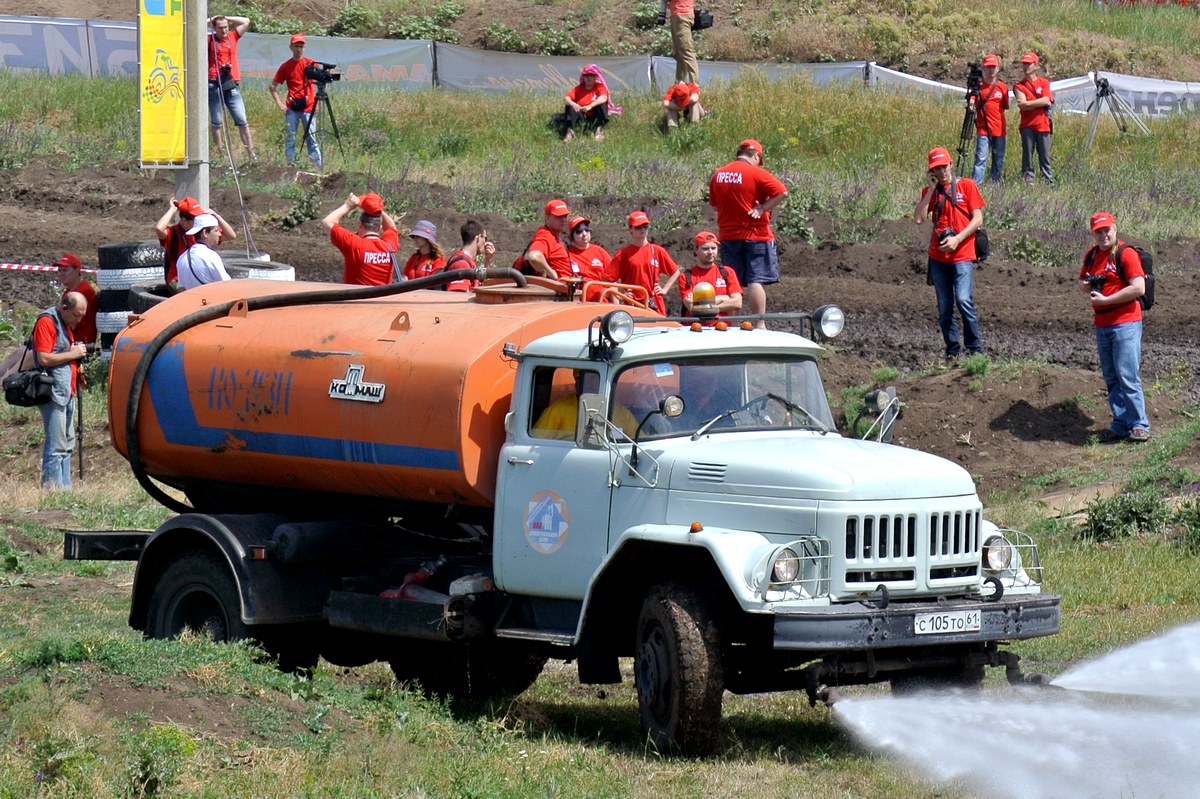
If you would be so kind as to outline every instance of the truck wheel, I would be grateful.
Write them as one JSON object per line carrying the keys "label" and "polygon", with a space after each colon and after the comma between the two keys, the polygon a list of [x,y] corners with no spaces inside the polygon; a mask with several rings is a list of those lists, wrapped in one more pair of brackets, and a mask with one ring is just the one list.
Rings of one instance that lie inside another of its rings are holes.
{"label": "truck wheel", "polygon": [[654,587],[643,603],[637,628],[635,678],[643,730],[659,750],[689,755],[708,755],[715,749],[724,688],[724,679],[717,625],[706,603],[693,588],[670,584]]}
{"label": "truck wheel", "polygon": [[187,628],[216,641],[221,642],[251,637],[247,627],[240,619],[240,601],[229,567],[214,555],[204,552],[192,552],[183,555],[164,570],[153,590],[148,609],[147,635],[152,638],[165,639],[176,638]]}
{"label": "truck wheel", "polygon": [[490,640],[465,643],[437,643],[424,641],[405,643],[403,655],[390,661],[393,672],[400,682],[417,681],[427,693],[435,696],[479,700],[489,700],[515,696],[525,691],[535,683],[545,664],[546,657],[518,644]]}

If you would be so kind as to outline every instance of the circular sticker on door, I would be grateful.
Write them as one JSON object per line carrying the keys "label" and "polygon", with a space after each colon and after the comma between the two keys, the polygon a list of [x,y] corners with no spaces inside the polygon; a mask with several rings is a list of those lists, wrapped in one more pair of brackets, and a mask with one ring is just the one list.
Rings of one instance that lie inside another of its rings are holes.
{"label": "circular sticker on door", "polygon": [[566,540],[570,523],[569,510],[565,501],[561,496],[552,491],[545,490],[534,495],[528,503],[525,521],[525,533],[530,546],[535,550],[544,554],[550,554],[558,550]]}

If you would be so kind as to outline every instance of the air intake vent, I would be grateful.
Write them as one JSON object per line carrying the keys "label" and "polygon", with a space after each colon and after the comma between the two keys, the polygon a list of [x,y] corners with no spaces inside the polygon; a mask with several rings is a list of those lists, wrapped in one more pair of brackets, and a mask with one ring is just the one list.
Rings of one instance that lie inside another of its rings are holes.
{"label": "air intake vent", "polygon": [[728,466],[726,464],[708,463],[701,463],[693,463],[689,469],[688,476],[690,480],[697,481],[715,483],[720,483],[724,482]]}

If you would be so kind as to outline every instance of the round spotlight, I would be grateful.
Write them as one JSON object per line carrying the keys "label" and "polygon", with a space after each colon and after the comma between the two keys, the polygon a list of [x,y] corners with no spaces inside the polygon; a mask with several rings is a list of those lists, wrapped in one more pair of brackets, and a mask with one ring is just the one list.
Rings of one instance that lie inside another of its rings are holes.
{"label": "round spotlight", "polygon": [[771,583],[792,583],[799,574],[799,560],[797,554],[789,548],[783,548],[776,556],[771,573]]}
{"label": "round spotlight", "polygon": [[815,327],[823,338],[828,339],[836,338],[843,331],[845,323],[845,315],[841,308],[835,305],[825,305],[818,308],[812,315]]}
{"label": "round spotlight", "polygon": [[984,563],[986,570],[994,572],[1001,572],[1009,569],[1012,564],[1014,552],[1012,544],[1002,535],[994,535],[986,541],[983,549]]}
{"label": "round spotlight", "polygon": [[634,323],[631,314],[624,310],[616,310],[606,314],[603,318],[601,327],[606,337],[614,344],[620,344],[628,341],[634,331]]}

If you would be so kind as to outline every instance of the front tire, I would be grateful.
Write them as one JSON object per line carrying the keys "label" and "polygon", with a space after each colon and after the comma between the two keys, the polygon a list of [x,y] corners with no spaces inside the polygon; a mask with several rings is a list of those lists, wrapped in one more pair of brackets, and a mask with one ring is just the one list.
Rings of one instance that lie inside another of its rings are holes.
{"label": "front tire", "polygon": [[148,637],[158,639],[177,639],[186,628],[215,641],[223,642],[251,637],[249,629],[241,620],[239,595],[228,565],[214,554],[196,551],[188,553],[173,561],[161,574],[150,596],[146,632]]}
{"label": "front tire", "polygon": [[659,750],[694,756],[708,755],[715,749],[724,689],[724,678],[718,626],[708,605],[693,588],[666,583],[653,588],[643,603],[637,628],[635,676],[642,726],[647,736]]}

